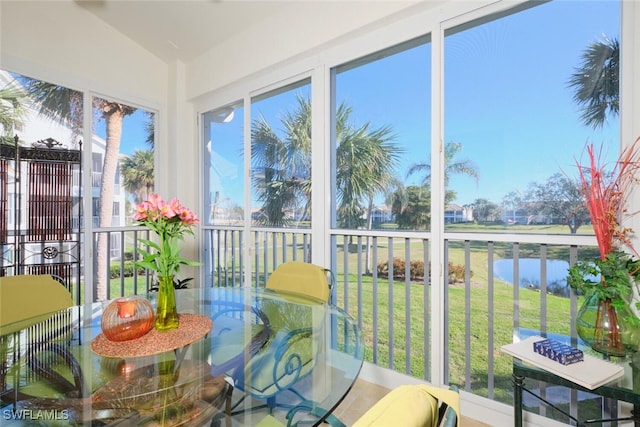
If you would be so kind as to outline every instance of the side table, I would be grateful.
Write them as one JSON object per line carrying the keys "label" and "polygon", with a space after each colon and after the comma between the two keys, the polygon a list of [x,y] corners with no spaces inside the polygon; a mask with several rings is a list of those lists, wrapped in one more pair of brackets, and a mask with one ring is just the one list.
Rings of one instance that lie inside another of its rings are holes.
{"label": "side table", "polygon": [[586,426],[593,423],[600,423],[606,421],[634,421],[634,427],[640,427],[640,390],[626,383],[632,384],[631,379],[624,378],[591,390],[566,379],[539,368],[524,364],[515,358],[513,364],[514,406],[514,426],[519,427],[523,426],[523,392],[527,392],[537,398],[542,399],[535,392],[527,388],[525,383],[526,379],[538,380],[547,383],[566,387],[575,390],[587,392],[607,398],[630,403],[634,406],[631,417],[593,420],[580,420],[545,400],[540,401],[561,412],[571,419],[575,426]]}

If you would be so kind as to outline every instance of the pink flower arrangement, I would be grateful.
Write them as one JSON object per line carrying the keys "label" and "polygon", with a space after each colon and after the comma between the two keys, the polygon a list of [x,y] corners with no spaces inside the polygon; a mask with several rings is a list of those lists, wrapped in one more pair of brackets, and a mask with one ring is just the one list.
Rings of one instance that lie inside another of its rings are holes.
{"label": "pink flower arrangement", "polygon": [[199,263],[190,261],[180,256],[180,247],[178,242],[184,239],[185,234],[194,235],[192,227],[200,222],[198,217],[189,209],[182,205],[176,197],[169,202],[164,201],[158,194],[152,194],[149,199],[137,205],[134,219],[141,225],[146,226],[157,234],[159,238],[158,242],[142,239],[138,239],[144,244],[156,250],[153,254],[140,248],[144,260],[135,262],[140,267],[156,271],[159,276],[170,276],[175,274],[182,265],[198,265]]}

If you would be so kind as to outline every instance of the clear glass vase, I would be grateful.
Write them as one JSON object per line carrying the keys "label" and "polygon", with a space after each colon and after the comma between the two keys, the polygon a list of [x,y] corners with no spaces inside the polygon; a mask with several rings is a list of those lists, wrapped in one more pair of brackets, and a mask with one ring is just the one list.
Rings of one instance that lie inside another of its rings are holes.
{"label": "clear glass vase", "polygon": [[176,304],[175,291],[173,283],[174,279],[173,275],[169,276],[158,276],[159,284],[157,302],[156,308],[155,325],[156,330],[161,331],[166,331],[178,328],[179,322]]}
{"label": "clear glass vase", "polygon": [[640,348],[640,330],[637,325],[640,321],[636,316],[627,302],[617,308],[610,299],[600,299],[596,293],[586,297],[576,316],[576,326],[578,335],[586,345],[590,346],[595,351],[608,356],[623,357],[637,352]]}

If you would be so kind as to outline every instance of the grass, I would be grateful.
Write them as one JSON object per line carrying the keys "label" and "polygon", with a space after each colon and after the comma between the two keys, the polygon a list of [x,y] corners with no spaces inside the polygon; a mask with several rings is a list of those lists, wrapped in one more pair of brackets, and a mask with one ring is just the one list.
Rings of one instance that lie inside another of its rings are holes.
{"label": "grass", "polygon": [[[518,308],[518,327],[533,330],[545,329],[549,334],[570,335],[570,299],[546,294],[543,305],[542,295],[536,290],[519,289],[518,301],[514,300],[514,286],[493,278],[493,288],[489,290],[490,276],[488,259],[489,243],[473,240],[470,244],[470,268],[474,274],[468,289],[462,284],[448,285],[448,304],[445,312],[448,328],[447,368],[449,382],[480,396],[511,404],[511,383],[512,357],[500,353],[500,346],[513,342],[514,324],[514,309]],[[358,265],[363,265],[367,239],[355,237],[347,244],[337,237],[336,269],[338,288],[338,305],[344,307],[345,283],[348,290],[348,310],[355,319],[361,316],[366,346],[365,357],[367,361],[421,378],[426,378],[430,367],[426,358],[439,349],[431,349],[429,341],[425,344],[425,331],[429,331],[431,295],[431,287],[418,283],[408,283],[379,278],[375,281],[371,275],[357,275]],[[379,237],[376,241],[378,260],[386,260],[390,253],[403,259],[408,251],[411,259],[423,259],[425,247],[422,239],[412,239]],[[462,224],[447,226],[447,231],[494,232],[499,231],[548,234],[568,234],[568,226],[484,226]],[[465,242],[449,240],[447,259],[455,264],[465,265]],[[495,259],[512,258],[513,244],[496,242],[491,245]],[[569,259],[568,247],[559,245],[546,245],[546,252],[549,259]],[[540,258],[540,245],[520,243],[518,255],[522,258]],[[288,237],[287,245],[291,251],[298,251],[298,259],[302,259],[302,244],[294,247]],[[133,289],[131,280],[125,280],[125,294]],[[581,256],[591,256],[590,249],[581,249]],[[493,347],[489,348],[489,333],[493,339]],[[578,231],[585,234],[591,231],[585,227]],[[119,290],[119,279],[112,282]],[[468,348],[465,341],[468,335],[470,342]],[[358,304],[363,308],[358,314]],[[467,297],[470,309],[467,313]],[[345,282],[344,271],[348,274]]]}
{"label": "grass", "polygon": [[[501,353],[500,346],[513,342],[515,309],[518,309],[518,328],[569,336],[572,321],[570,299],[549,294],[543,296],[538,290],[519,288],[516,301],[513,286],[493,277],[493,286],[489,290],[488,243],[474,240],[470,245],[470,268],[473,273],[470,285],[459,284],[447,285],[448,303],[445,312],[448,329],[448,347],[446,355],[449,382],[475,394],[508,404],[512,404],[512,357]],[[424,344],[430,314],[431,288],[420,283],[374,278],[370,275],[349,274],[346,281],[343,275],[338,275],[338,306],[345,306],[343,285],[347,283],[349,300],[347,310],[357,320],[359,300],[362,307],[362,323],[366,349],[365,360],[415,377],[430,379],[425,374],[425,358],[440,349],[429,349],[429,343]],[[448,259],[455,264],[465,264],[463,241],[449,243]],[[592,400],[579,404],[579,414],[592,418],[600,417],[597,403]],[[492,247],[495,259],[512,258],[512,244],[494,243]],[[540,258],[540,244],[519,244],[520,257]],[[569,259],[568,246],[546,246],[549,259]],[[410,259],[422,259],[424,251],[422,241],[417,239],[409,243]],[[404,259],[407,242],[402,238],[398,243],[394,238],[392,255]],[[348,266],[349,273],[357,272],[358,253],[349,247]],[[386,262],[388,252],[387,239],[379,239],[376,248]],[[581,256],[597,256],[597,251],[583,248]],[[393,331],[388,327],[389,311],[393,313]],[[411,334],[408,346],[405,339],[405,330]],[[489,334],[494,341],[489,349]],[[344,271],[344,265],[338,265],[337,270]],[[560,414],[555,419],[566,421]],[[344,259],[341,252],[337,258]],[[534,411],[538,408],[527,408]]]}
{"label": "grass", "polygon": [[[512,357],[501,353],[500,346],[513,342],[514,297],[512,285],[498,282],[494,287],[492,297],[485,286],[464,287],[456,284],[448,286],[449,302],[446,312],[448,324],[448,349],[446,361],[449,373],[448,382],[472,393],[510,405],[512,401]],[[431,353],[427,343],[427,352],[424,345],[425,329],[423,317],[429,312],[419,302],[423,299],[424,285],[412,283],[409,287],[409,307],[405,299],[405,283],[396,281],[390,286],[386,280],[377,287],[377,322],[374,323],[373,280],[369,275],[362,278],[361,297],[363,301],[362,323],[365,340],[365,360],[419,378],[429,379],[425,374],[425,357]],[[570,330],[569,299],[547,294],[546,303],[547,332],[569,336]],[[541,296],[539,292],[527,289],[520,289],[518,301],[520,328],[541,330]],[[596,419],[600,416],[598,400],[580,401],[579,410],[581,417]],[[389,295],[393,292],[393,337],[388,326]],[[349,281],[349,294],[353,299],[358,293],[357,280],[353,276]],[[350,301],[349,312],[355,319],[358,315],[356,301]],[[469,318],[470,347],[465,346],[467,314]],[[411,335],[409,350],[405,340],[405,330],[409,330]],[[568,421],[563,415],[556,413],[553,418],[560,421]],[[465,311],[467,292],[469,293],[470,313]],[[488,334],[493,335],[493,347],[489,348]],[[408,328],[405,318],[408,309],[410,314]],[[389,354],[390,342],[393,342],[393,354]],[[489,310],[489,300],[493,300],[493,310]],[[377,325],[377,336],[374,337],[374,325]],[[538,407],[525,409],[537,412]],[[343,299],[341,294],[338,305],[342,305]],[[467,366],[469,370],[469,381],[466,376]],[[568,411],[568,405],[564,405],[563,410]],[[492,317],[492,325],[490,329],[490,313]],[[410,364],[406,368],[408,354]],[[490,373],[490,361],[494,369]],[[553,411],[547,410],[549,416]]]}
{"label": "grass", "polygon": [[[453,224],[447,224],[445,228],[447,232],[465,232],[494,233],[505,232],[511,234],[550,234],[570,234],[570,228],[566,225],[555,224],[543,225],[535,225],[537,224],[525,225],[486,224],[468,223],[455,223]],[[593,229],[591,225],[583,225],[578,230],[578,234],[594,234]]]}

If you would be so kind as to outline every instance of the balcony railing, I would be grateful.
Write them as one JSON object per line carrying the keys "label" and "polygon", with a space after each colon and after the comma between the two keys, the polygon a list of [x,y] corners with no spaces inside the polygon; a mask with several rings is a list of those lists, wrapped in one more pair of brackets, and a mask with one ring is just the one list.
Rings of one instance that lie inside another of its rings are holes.
{"label": "balcony railing", "polygon": [[[579,344],[573,323],[580,299],[563,284],[550,279],[549,262],[558,261],[571,266],[578,258],[594,255],[593,238],[589,236],[523,236],[516,242],[513,235],[448,234],[444,240],[443,279],[432,280],[430,264],[432,257],[429,239],[391,231],[359,231],[348,234],[332,234],[331,239],[331,266],[336,278],[332,300],[352,315],[363,329],[366,343],[365,361],[422,379],[431,381],[434,359],[443,361],[444,381],[468,392],[508,405],[512,404],[511,357],[500,353],[500,346],[534,334],[554,337],[575,346]],[[262,286],[276,266],[288,260],[311,261],[311,231],[261,229],[251,230],[248,250],[244,247],[245,231],[236,227],[217,227],[202,230],[204,282],[207,286]],[[144,292],[149,289],[152,279],[149,275],[126,277],[128,260],[109,259],[109,267],[113,274],[108,297]],[[115,249],[131,258],[137,255],[135,247],[139,237],[148,238],[146,231],[137,226],[110,232],[109,249],[113,255]],[[604,405],[598,399],[580,396],[566,389],[562,391],[569,414],[598,414]],[[443,348],[432,348],[432,339],[441,332],[433,330],[433,306],[439,309],[440,322],[444,327]],[[526,277],[522,260],[534,260],[538,265],[535,277]],[[562,415],[546,414],[542,406],[532,406],[525,409],[565,421]],[[497,261],[510,272],[496,271]],[[244,257],[249,252],[250,262]]]}

